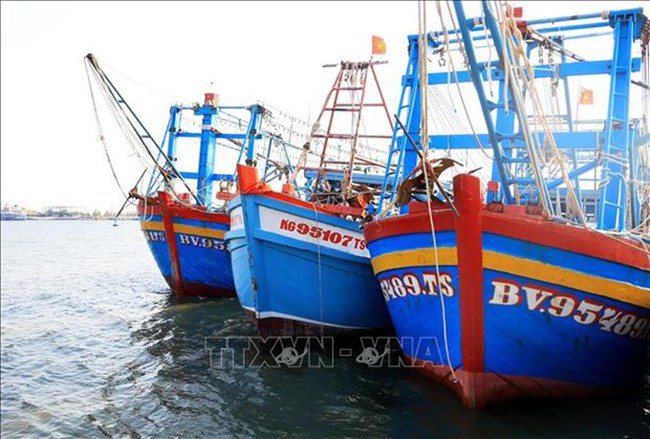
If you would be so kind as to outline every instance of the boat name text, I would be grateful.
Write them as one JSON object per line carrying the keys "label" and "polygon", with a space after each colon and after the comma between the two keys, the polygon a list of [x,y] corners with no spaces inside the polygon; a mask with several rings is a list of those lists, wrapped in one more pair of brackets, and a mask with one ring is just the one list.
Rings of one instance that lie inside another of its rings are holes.
{"label": "boat name text", "polygon": [[286,219],[282,219],[280,223],[280,229],[296,233],[302,235],[308,235],[315,239],[321,239],[327,242],[345,247],[349,247],[362,250],[366,248],[366,244],[364,238],[356,238],[352,236],[313,225],[315,226],[310,226],[303,222],[298,222]]}
{"label": "boat name text", "polygon": [[380,285],[382,291],[386,302],[405,297],[409,295],[415,296],[422,295],[436,296],[439,292],[448,297],[453,297],[455,294],[455,290],[452,284],[452,278],[451,274],[445,272],[435,273],[437,272],[424,271],[421,276],[411,273],[406,273],[378,278]]}
{"label": "boat name text", "polygon": [[236,230],[244,228],[244,223],[243,212],[242,207],[237,207],[231,211],[230,216],[230,230]]}
{"label": "boat name text", "polygon": [[179,233],[177,235],[181,244],[184,245],[190,245],[196,247],[209,249],[213,249],[221,251],[226,251],[226,243],[221,240],[213,238],[193,236]]}
{"label": "boat name text", "polygon": [[493,293],[488,303],[493,305],[516,306],[520,305],[525,301],[528,310],[543,313],[547,313],[551,316],[561,318],[571,318],[576,322],[583,325],[598,325],[602,331],[633,338],[647,339],[650,331],[647,318],[620,309],[611,305],[606,305],[594,300],[587,298],[580,300],[572,294],[530,284],[523,285],[511,280],[496,279],[492,281]]}
{"label": "boat name text", "polygon": [[164,231],[146,230],[144,230],[144,235],[147,241],[150,242],[165,242],[166,240],[166,236]]}
{"label": "boat name text", "polygon": [[369,255],[363,235],[360,230],[354,230],[358,227],[358,223],[350,223],[351,228],[344,227],[321,220],[321,218],[331,220],[331,215],[321,214],[317,212],[306,212],[307,215],[316,215],[312,218],[281,211],[264,206],[259,206],[260,229],[267,232],[286,237],[293,241],[299,241],[309,243],[316,246],[328,248],[348,254],[367,258]]}

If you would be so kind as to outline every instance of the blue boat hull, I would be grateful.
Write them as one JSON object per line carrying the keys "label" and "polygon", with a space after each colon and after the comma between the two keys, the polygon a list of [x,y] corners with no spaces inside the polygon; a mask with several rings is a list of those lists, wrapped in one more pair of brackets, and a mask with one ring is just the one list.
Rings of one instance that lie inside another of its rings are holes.
{"label": "blue boat hull", "polygon": [[241,304],[256,321],[262,335],[340,335],[384,331],[390,327],[390,320],[378,286],[374,277],[363,238],[357,223],[318,211],[309,204],[278,193],[241,194],[227,205],[233,226],[225,237],[231,254],[237,294]]}
{"label": "blue boat hull", "polygon": [[164,229],[162,215],[148,214],[150,215],[139,215],[140,226],[148,246],[159,270],[169,286],[173,288],[172,264],[169,249],[167,242],[167,236]]}
{"label": "blue boat hull", "polygon": [[169,202],[164,193],[160,193],[149,207],[146,215],[142,204],[140,210],[140,223],[151,251],[162,274],[177,296],[214,296],[235,297],[235,289],[231,266],[230,256],[226,247],[224,236],[229,227],[229,216],[225,213],[209,212],[204,209]]}
{"label": "blue boat hull", "polygon": [[635,387],[642,379],[650,330],[650,263],[641,245],[612,239],[596,232],[513,213],[493,213],[482,209],[477,216],[479,224],[469,227],[447,210],[433,212],[435,233],[431,232],[427,211],[378,221],[367,225],[365,232],[375,271],[405,356],[424,373],[455,390],[469,407],[479,408],[498,402],[521,398],[583,395]]}

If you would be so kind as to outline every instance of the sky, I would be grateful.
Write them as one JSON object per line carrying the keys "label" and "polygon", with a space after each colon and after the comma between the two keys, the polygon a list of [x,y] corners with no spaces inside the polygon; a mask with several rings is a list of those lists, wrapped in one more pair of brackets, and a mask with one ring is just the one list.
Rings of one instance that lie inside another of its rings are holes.
{"label": "sky", "polygon": [[[124,200],[112,176],[99,138],[83,58],[93,52],[150,132],[163,134],[169,106],[177,102],[188,103],[200,101],[207,90],[219,93],[222,105],[246,105],[260,100],[305,120],[314,121],[337,72],[321,66],[345,60],[362,61],[370,59],[372,34],[384,38],[387,54],[374,57],[389,63],[376,67],[390,112],[395,112],[401,88],[400,80],[407,63],[407,35],[417,33],[417,1],[284,1],[200,1],[39,2],[3,0],[0,4],[0,79],[1,85],[0,202],[38,210],[50,206],[71,206],[90,211],[95,209],[117,211]],[[642,7],[649,13],[650,1],[567,1],[558,2],[520,1],[511,4],[524,7],[524,18],[569,15],[615,8]],[[434,2],[427,2],[429,29],[439,29]],[[124,154],[114,158],[117,169],[135,159]],[[468,4],[468,15],[477,10],[478,2]]]}

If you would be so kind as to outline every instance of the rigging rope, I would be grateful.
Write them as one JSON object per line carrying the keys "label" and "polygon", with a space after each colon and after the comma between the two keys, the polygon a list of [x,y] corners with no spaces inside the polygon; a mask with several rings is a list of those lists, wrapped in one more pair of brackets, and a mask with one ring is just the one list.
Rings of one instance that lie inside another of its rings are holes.
{"label": "rigging rope", "polygon": [[434,221],[431,207],[432,191],[428,176],[428,146],[429,142],[428,129],[428,108],[427,95],[428,85],[427,62],[428,41],[427,36],[426,13],[426,4],[425,0],[420,0],[418,3],[418,40],[419,45],[418,50],[419,68],[419,85],[421,89],[421,135],[420,135],[422,146],[422,170],[424,175],[427,198],[426,200],[429,224],[431,230],[434,258],[434,262],[438,281],[437,283],[441,306],[441,315],[445,352],[447,359],[447,364],[452,376],[453,382],[459,382],[451,361],[448,336],[446,316],[445,299],[441,289],[439,265],[439,259]]}
{"label": "rigging rope", "polygon": [[86,64],[86,73],[92,101],[94,113],[99,133],[99,138],[102,142],[105,154],[110,168],[116,183],[124,198],[128,198],[128,197],[121,184],[117,175],[113,164],[108,151],[108,147],[103,130],[99,116],[98,110],[92,85],[90,78],[90,74],[88,70],[88,66]]}
{"label": "rigging rope", "polygon": [[[465,101],[460,87],[460,83],[455,65],[453,61],[453,57],[450,56],[450,64],[453,72],[456,85],[464,112],[466,116],[475,140],[480,149],[486,157],[490,160],[492,159],[483,146],[471,121],[472,119]],[[441,0],[437,0],[436,3],[438,13],[443,31],[445,46],[447,53],[451,53],[447,27],[446,27],[440,4]],[[459,43],[459,48],[466,65],[468,65],[468,61],[461,36],[458,32],[457,36]],[[448,1],[447,4],[448,11],[453,20],[453,16]]]}
{"label": "rigging rope", "polygon": [[[521,82],[523,82],[530,95],[536,122],[539,117],[548,144],[551,148],[552,153],[561,174],[562,179],[567,188],[567,208],[579,221],[583,227],[587,228],[587,222],[574,188],[573,182],[569,178],[565,161],[561,159],[561,155],[549,126],[543,111],[534,81],[534,71],[523,49],[523,37],[512,14],[508,14],[503,23],[504,32],[507,36],[508,45],[511,49],[515,59],[516,70],[509,69],[508,76],[512,75],[516,86],[511,88],[522,129],[525,133],[530,157],[542,204],[547,213],[551,214],[545,198],[541,196],[542,189],[546,184],[536,161],[537,156],[532,146],[537,144],[534,139],[538,139],[537,130],[534,138],[528,128],[527,120],[521,92]],[[523,65],[519,61],[523,61]]]}
{"label": "rigging rope", "polygon": [[[86,63],[92,68],[93,75],[99,88],[102,92],[106,103],[109,109],[112,113],[116,122],[122,131],[134,153],[141,161],[146,170],[154,168],[158,170],[167,183],[170,190],[174,192],[170,171],[163,168],[157,161],[153,154],[147,146],[145,142],[145,138],[149,138],[160,153],[160,148],[128,106],[120,94],[107,77],[92,54],[88,54],[85,58]],[[168,157],[163,153],[162,155],[174,176],[178,178],[185,186],[196,200],[196,196],[191,190],[180,174],[178,173]],[[140,152],[140,147],[146,152],[146,156],[151,160],[153,164],[148,164]],[[133,122],[134,119],[144,131],[146,135],[141,135]],[[126,113],[122,103],[131,112],[131,117]]]}
{"label": "rigging rope", "polygon": [[[322,272],[321,255],[321,247],[320,232],[317,236],[317,255],[318,277],[319,304],[320,308],[320,335],[322,338],[324,329],[323,300]],[[319,230],[319,226],[318,211],[316,207],[316,202],[312,203],[312,208],[314,212],[316,224],[316,230]]]}

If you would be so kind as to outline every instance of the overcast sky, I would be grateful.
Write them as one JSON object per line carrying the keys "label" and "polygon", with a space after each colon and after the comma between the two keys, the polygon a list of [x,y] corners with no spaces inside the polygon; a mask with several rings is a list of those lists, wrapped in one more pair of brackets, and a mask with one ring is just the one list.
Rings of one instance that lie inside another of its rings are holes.
{"label": "overcast sky", "polygon": [[[201,100],[203,93],[211,87],[221,95],[221,104],[244,105],[261,100],[306,120],[315,118],[332,83],[337,69],[322,69],[323,64],[344,60],[369,60],[372,34],[384,37],[388,52],[381,58],[390,62],[377,68],[390,111],[395,112],[400,90],[400,77],[406,68],[406,35],[417,33],[417,5],[416,1],[258,2],[241,1],[225,2],[126,2],[33,2],[4,0],[0,3],[1,133],[0,152],[1,202],[39,209],[50,204],[117,210],[124,201],[113,179],[97,134],[83,58],[89,51],[95,54],[119,88],[130,91],[124,95],[153,133],[162,133],[170,105],[176,102],[190,103]],[[623,1],[619,2],[525,2],[512,2],[523,6],[526,19],[600,11],[605,9],[643,6],[648,14],[650,2]],[[430,29],[438,29],[434,2],[428,2]],[[469,6],[470,11],[476,11],[476,3]]]}

